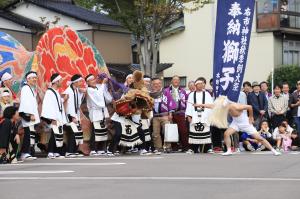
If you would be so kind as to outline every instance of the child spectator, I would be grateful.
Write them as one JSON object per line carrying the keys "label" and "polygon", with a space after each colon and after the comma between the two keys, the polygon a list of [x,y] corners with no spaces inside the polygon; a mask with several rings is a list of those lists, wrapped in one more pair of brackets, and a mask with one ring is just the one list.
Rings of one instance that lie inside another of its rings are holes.
{"label": "child spectator", "polygon": [[[291,134],[294,130],[288,123],[288,122],[285,118],[282,123],[286,126],[286,130],[289,135],[291,135]],[[277,138],[279,134],[279,129],[277,126],[274,130],[272,136],[273,134],[273,139],[276,140],[277,140]]]}
{"label": "child spectator", "polygon": [[[274,144],[274,139],[273,141],[272,134],[271,135],[269,125],[268,121],[264,120],[263,120],[260,125],[260,129],[259,131],[260,135],[264,138],[272,145]],[[259,144],[260,147],[256,150],[259,151],[265,150],[265,146],[260,143]]]}
{"label": "child spectator", "polygon": [[294,151],[298,151],[300,148],[300,140],[298,134],[298,132],[294,130],[291,135],[292,142],[291,146],[291,150]]}
{"label": "child spectator", "polygon": [[276,138],[276,146],[278,151],[289,151],[291,147],[292,142],[291,138],[291,134],[287,132],[287,126],[283,123],[281,123],[278,128],[279,132],[279,133]]}

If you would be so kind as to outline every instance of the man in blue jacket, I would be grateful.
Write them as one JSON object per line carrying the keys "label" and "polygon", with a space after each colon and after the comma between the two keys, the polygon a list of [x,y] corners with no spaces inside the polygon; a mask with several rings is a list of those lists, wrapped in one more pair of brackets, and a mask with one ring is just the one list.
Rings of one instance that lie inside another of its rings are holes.
{"label": "man in blue jacket", "polygon": [[261,121],[267,119],[268,117],[268,111],[267,113],[268,107],[268,102],[266,97],[265,94],[260,91],[260,85],[257,83],[259,82],[253,82],[252,86],[253,90],[253,92],[249,93],[249,95],[247,97],[248,105],[250,105],[253,107],[254,117],[254,126],[259,129],[259,125]]}

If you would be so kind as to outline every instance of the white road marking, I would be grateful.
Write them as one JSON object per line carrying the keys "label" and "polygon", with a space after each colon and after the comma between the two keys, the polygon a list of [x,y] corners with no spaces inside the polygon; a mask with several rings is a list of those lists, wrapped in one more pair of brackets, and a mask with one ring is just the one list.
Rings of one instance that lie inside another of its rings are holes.
{"label": "white road marking", "polygon": [[107,166],[120,165],[124,165],[127,163],[115,162],[113,163],[30,163],[12,164],[5,164],[0,166],[0,168],[6,166],[10,166],[8,167],[15,166]]}
{"label": "white road marking", "polygon": [[163,159],[163,157],[83,157],[81,158],[73,158],[59,159],[56,160],[148,160],[159,159]]}
{"label": "white road marking", "polygon": [[0,177],[0,180],[125,180],[144,181],[142,180],[161,181],[183,181],[190,180],[201,181],[203,180],[208,181],[206,180],[215,181],[287,181],[300,182],[300,178],[237,178],[217,177],[89,177],[85,176],[87,177]]}
{"label": "white road marking", "polygon": [[61,170],[53,170],[49,171],[51,170],[45,171],[47,170],[39,171],[15,171],[9,170],[11,171],[0,171],[0,175],[4,175],[19,174],[57,174],[68,173],[72,173],[75,171]]}

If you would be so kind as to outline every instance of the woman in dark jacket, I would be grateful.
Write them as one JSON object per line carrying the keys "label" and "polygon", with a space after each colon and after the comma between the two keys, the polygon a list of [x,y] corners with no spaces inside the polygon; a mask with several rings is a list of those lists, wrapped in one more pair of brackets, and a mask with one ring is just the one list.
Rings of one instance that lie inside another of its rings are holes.
{"label": "woman in dark jacket", "polygon": [[12,161],[16,161],[16,157],[19,143],[20,143],[20,139],[18,134],[17,133],[16,125],[15,125],[19,119],[19,114],[18,116],[17,108],[10,106],[5,109],[3,113],[3,118],[0,119],[0,164],[11,163]]}

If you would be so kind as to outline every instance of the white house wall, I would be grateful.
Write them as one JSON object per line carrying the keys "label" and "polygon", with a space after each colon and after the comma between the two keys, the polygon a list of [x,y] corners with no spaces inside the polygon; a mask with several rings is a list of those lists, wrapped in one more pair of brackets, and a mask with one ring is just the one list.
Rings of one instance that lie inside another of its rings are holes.
{"label": "white house wall", "polygon": [[31,33],[31,30],[26,28],[23,26],[8,20],[0,17],[0,29],[16,30],[17,31],[26,32]]}
{"label": "white house wall", "polygon": [[86,23],[71,17],[66,16],[43,8],[29,3],[23,3],[14,9],[10,11],[38,22],[42,22],[41,21],[40,17],[46,17],[46,21],[54,21],[56,16],[60,17],[60,19],[56,26],[63,26],[67,25],[72,28],[76,30],[85,30],[90,29],[93,27],[92,26]]}
{"label": "white house wall", "polygon": [[[213,57],[214,35],[215,14],[216,5],[208,4],[198,10],[199,11],[185,13],[184,22],[185,26],[185,30],[183,31],[163,39],[160,48],[160,61],[163,63],[174,63],[173,67],[164,72],[164,77],[170,77],[174,75],[187,76],[187,80],[195,80],[197,77],[202,76],[208,79],[212,78],[213,70]],[[247,67],[244,80],[253,81],[262,81],[266,79],[270,73],[273,66],[277,64],[275,62],[274,49],[275,41],[273,33],[256,33],[255,17],[254,19],[250,47],[248,58]],[[280,58],[277,58],[276,62],[280,61]]]}

